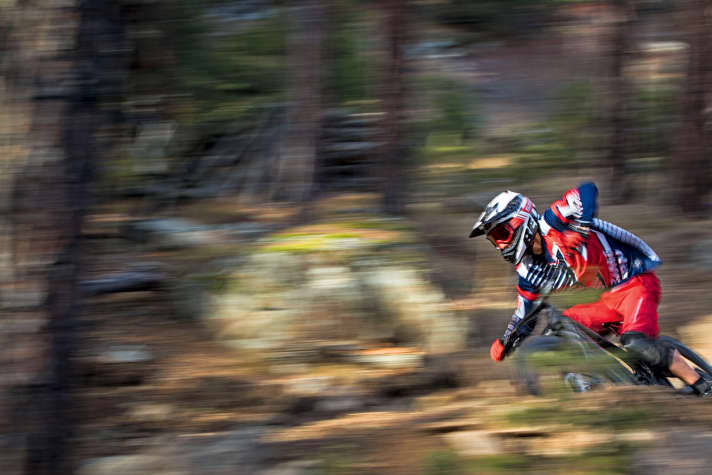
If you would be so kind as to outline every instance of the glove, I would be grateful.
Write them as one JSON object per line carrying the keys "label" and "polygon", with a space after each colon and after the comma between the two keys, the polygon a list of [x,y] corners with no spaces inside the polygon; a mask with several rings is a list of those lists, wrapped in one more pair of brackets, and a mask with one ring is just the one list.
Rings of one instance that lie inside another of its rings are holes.
{"label": "glove", "polygon": [[497,362],[501,361],[504,357],[505,348],[502,339],[498,338],[492,344],[490,350],[490,355],[493,360]]}

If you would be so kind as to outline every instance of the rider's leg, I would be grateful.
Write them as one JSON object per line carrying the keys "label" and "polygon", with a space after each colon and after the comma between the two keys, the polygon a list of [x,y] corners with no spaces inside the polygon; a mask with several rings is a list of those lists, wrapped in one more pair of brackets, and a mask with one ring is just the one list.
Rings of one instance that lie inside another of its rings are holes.
{"label": "rider's leg", "polygon": [[563,314],[568,317],[586,327],[598,333],[604,331],[604,324],[609,323],[615,324],[621,322],[623,318],[621,314],[605,305],[600,301],[593,303],[575,305],[564,311]]}
{"label": "rider's leg", "polygon": [[703,378],[690,366],[687,363],[679,352],[675,349],[654,338],[639,332],[626,332],[621,335],[621,342],[626,350],[652,366],[663,367],[669,370],[672,374],[691,386],[700,394],[712,393],[712,381]]}
{"label": "rider's leg", "polygon": [[666,368],[673,374],[694,388],[698,393],[703,394],[712,391],[712,381],[708,381],[700,376],[685,360],[680,353],[676,349],[664,344],[659,340],[639,332],[626,332],[621,335],[621,342],[624,348],[650,365]]}
{"label": "rider's leg", "polygon": [[[659,280],[653,272],[637,276],[619,288],[605,294],[603,299],[625,316],[621,330],[621,341],[627,349],[638,352],[640,357],[653,365],[659,364],[665,367],[674,375],[693,387],[698,393],[703,395],[712,394],[712,381],[700,377],[698,373],[694,370],[674,348],[668,347],[654,338],[658,335],[658,320],[657,307],[660,300],[661,293]],[[636,334],[646,338],[635,338]]]}
{"label": "rider's leg", "polygon": [[673,351],[671,364],[668,368],[670,372],[682,380],[689,385],[693,386],[700,379],[700,375],[691,367],[687,363],[679,352],[675,349]]}
{"label": "rider's leg", "polygon": [[668,368],[674,366],[674,348],[664,344],[655,338],[640,332],[633,331],[622,333],[620,340],[624,349],[637,358],[645,362],[651,366],[657,367]]}
{"label": "rider's leg", "polygon": [[613,308],[623,315],[623,322],[620,330],[621,334],[628,332],[639,332],[651,337],[657,337],[659,332],[657,308],[661,297],[661,292],[658,277],[653,273],[646,273],[635,277],[618,287],[607,293],[604,298]]}

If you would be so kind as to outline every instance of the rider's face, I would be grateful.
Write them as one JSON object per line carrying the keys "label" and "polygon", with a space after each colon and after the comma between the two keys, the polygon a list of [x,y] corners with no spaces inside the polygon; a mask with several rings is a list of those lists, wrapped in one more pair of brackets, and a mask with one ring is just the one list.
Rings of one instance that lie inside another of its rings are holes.
{"label": "rider's face", "polygon": [[543,253],[543,248],[542,244],[541,235],[537,232],[535,234],[531,244],[532,253],[536,255],[539,255]]}

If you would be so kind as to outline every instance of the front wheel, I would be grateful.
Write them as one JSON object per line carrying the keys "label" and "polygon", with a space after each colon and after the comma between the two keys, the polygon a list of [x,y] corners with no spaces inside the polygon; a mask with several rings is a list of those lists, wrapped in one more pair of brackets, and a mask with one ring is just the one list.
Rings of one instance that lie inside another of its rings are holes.
{"label": "front wheel", "polygon": [[588,345],[583,342],[551,335],[529,337],[518,349],[514,356],[515,376],[521,389],[528,394],[537,395],[554,391],[586,392],[602,384],[634,384],[632,373],[623,364],[595,345]]}

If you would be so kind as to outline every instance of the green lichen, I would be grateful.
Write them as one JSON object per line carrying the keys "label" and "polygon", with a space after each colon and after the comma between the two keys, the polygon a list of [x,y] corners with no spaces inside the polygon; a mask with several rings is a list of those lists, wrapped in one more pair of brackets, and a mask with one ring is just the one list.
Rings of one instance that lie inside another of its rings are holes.
{"label": "green lichen", "polygon": [[[443,473],[466,474],[499,473],[579,473],[607,475],[629,473],[632,452],[632,448],[625,444],[617,443],[608,443],[593,447],[576,455],[560,456],[540,456],[512,454],[493,455],[467,459],[467,462],[458,466],[458,471]],[[546,443],[545,439],[542,443]]]}
{"label": "green lichen", "polygon": [[580,426],[598,430],[607,429],[615,431],[624,429],[628,430],[637,427],[645,427],[655,422],[654,412],[651,408],[641,407],[611,408],[605,411],[593,410],[573,410],[560,407],[553,408],[549,407],[537,406],[513,411],[505,415],[506,422],[515,426],[530,425],[568,424],[576,426]]}

